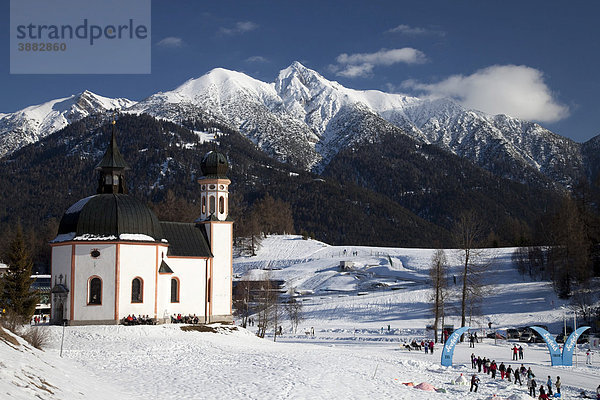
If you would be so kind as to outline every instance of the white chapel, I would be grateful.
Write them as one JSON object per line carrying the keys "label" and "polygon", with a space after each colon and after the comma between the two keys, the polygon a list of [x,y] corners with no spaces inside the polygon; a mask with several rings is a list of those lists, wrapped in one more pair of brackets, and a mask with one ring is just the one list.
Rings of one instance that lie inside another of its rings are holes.
{"label": "white chapel", "polygon": [[228,162],[223,154],[211,151],[202,159],[201,168],[204,176],[199,179],[200,215],[194,223],[163,222],[142,202],[127,194],[125,173],[129,168],[117,146],[113,122],[113,130],[109,146],[97,167],[99,174],[97,193],[80,200],[67,209],[60,222],[57,238],[52,241],[51,272],[52,278],[51,301],[51,322],[57,324],[81,325],[90,324],[118,324],[121,319],[130,315],[146,315],[161,322],[168,321],[173,314],[196,315],[201,322],[232,321],[232,259],[233,223],[228,217]]}

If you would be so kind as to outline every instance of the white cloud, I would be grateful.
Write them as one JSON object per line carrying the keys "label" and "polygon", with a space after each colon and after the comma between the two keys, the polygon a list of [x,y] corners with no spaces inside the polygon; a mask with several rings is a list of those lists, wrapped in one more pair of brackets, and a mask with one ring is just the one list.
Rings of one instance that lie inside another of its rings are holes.
{"label": "white cloud", "polygon": [[403,82],[403,87],[415,89],[423,92],[432,97],[449,97],[455,99],[466,108],[479,110],[491,114],[505,114],[522,119],[543,122],[553,122],[566,118],[569,114],[569,108],[557,101],[549,88],[544,81],[543,73],[539,70],[527,66],[507,65],[494,65],[477,71],[469,76],[453,75],[437,83],[425,84],[410,80]]}
{"label": "white cloud", "polygon": [[229,35],[242,34],[256,29],[260,26],[253,22],[249,21],[242,21],[235,23],[234,27],[221,27],[219,30],[220,34]]}
{"label": "white cloud", "polygon": [[258,56],[253,56],[249,57],[245,60],[246,62],[255,63],[266,63],[270,61],[266,58],[262,56],[260,56],[256,55]]}
{"label": "white cloud", "polygon": [[183,45],[183,41],[181,38],[175,37],[167,37],[163,39],[156,43],[158,46],[167,47],[182,47]]}
{"label": "white cloud", "polygon": [[405,35],[417,36],[420,35],[432,35],[445,36],[445,32],[438,30],[431,29],[419,27],[412,27],[408,25],[404,24],[399,25],[386,31],[386,33],[399,33]]}
{"label": "white cloud", "polygon": [[337,65],[330,66],[330,69],[338,75],[349,77],[359,77],[370,76],[375,66],[388,66],[399,63],[412,64],[420,64],[427,61],[425,54],[418,50],[411,48],[402,48],[400,49],[382,49],[373,53],[340,54],[336,59]]}

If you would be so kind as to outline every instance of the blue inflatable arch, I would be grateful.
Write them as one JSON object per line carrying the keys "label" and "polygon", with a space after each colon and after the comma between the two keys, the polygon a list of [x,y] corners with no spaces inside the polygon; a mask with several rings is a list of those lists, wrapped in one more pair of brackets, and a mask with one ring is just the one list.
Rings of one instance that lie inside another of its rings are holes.
{"label": "blue inflatable arch", "polygon": [[579,328],[569,336],[567,340],[565,341],[564,346],[562,353],[562,365],[567,366],[572,366],[572,362],[573,352],[577,343],[579,336],[586,330],[591,328],[588,325],[583,327]]}
{"label": "blue inflatable arch", "polygon": [[445,343],[443,349],[441,357],[441,366],[451,366],[452,364],[453,352],[456,345],[460,339],[462,334],[470,329],[470,327],[461,327],[453,332],[448,338]]}
{"label": "blue inflatable arch", "polygon": [[547,345],[550,354],[551,360],[551,366],[558,366],[563,365],[563,356],[560,350],[560,347],[550,333],[546,330],[542,328],[535,326],[530,326],[530,328],[540,334],[540,335],[544,340]]}

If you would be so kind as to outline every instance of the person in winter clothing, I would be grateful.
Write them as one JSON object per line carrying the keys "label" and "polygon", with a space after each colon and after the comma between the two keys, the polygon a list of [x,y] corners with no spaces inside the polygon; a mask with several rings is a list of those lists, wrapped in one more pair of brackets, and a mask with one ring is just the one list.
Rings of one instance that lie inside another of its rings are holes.
{"label": "person in winter clothing", "polygon": [[518,380],[520,386],[522,386],[521,376],[520,372],[518,368],[517,367],[514,371],[514,383],[516,384]]}
{"label": "person in winter clothing", "polygon": [[473,352],[471,355],[472,368],[475,369],[477,364],[477,360]]}
{"label": "person in winter clothing", "polygon": [[430,353],[433,355],[434,349],[434,342],[432,341],[430,341],[429,344]]}
{"label": "person in winter clothing", "polygon": [[506,370],[506,374],[508,382],[511,382],[511,375],[513,374],[513,370],[511,366],[510,364]]}
{"label": "person in winter clothing", "polygon": [[503,362],[501,362],[500,366],[498,368],[499,372],[500,370],[501,379],[504,380],[506,372],[506,368]]}
{"label": "person in winter clothing", "polygon": [[547,382],[546,382],[548,390],[548,395],[551,396],[552,396],[552,381],[551,376],[548,376]]}
{"label": "person in winter clothing", "polygon": [[513,353],[513,356],[512,360],[518,360],[518,349],[516,345],[514,345],[512,349]]}
{"label": "person in winter clothing", "polygon": [[430,343],[426,342],[424,344],[424,350],[425,354],[428,354],[429,348],[429,344]]}
{"label": "person in winter clothing", "polygon": [[477,361],[478,372],[481,373],[482,371],[483,360],[482,360],[480,356],[478,356]]}
{"label": "person in winter clothing", "polygon": [[498,368],[496,363],[495,360],[493,360],[490,365],[491,376],[493,380],[496,376],[497,367]]}
{"label": "person in winter clothing", "polygon": [[530,366],[527,371],[527,377],[528,379],[536,377],[535,376],[535,375],[532,371]]}
{"label": "person in winter clothing", "polygon": [[555,384],[556,389],[556,393],[560,394],[561,392],[561,385],[560,376],[557,376],[557,378]]}
{"label": "person in winter clothing", "polygon": [[539,395],[538,399],[542,400],[546,400],[550,398],[549,397],[546,393],[543,386],[541,384],[539,391]]}
{"label": "person in winter clothing", "polygon": [[592,365],[590,364],[592,364],[591,357],[592,353],[590,348],[588,348],[586,354],[586,364]]}
{"label": "person in winter clothing", "polygon": [[489,375],[491,372],[491,361],[488,359],[486,359],[485,364],[485,372]]}
{"label": "person in winter clothing", "polygon": [[475,337],[472,335],[474,334],[469,334],[469,346],[470,348],[474,348],[475,346],[474,347]]}
{"label": "person in winter clothing", "polygon": [[523,377],[526,375],[527,369],[525,368],[523,364],[522,363],[520,369],[519,367],[520,373]]}
{"label": "person in winter clothing", "polygon": [[523,349],[521,345],[520,345],[518,349],[519,357],[520,361],[521,360],[523,359]]}
{"label": "person in winter clothing", "polygon": [[536,388],[537,384],[534,378],[530,378],[532,379],[528,379],[528,381],[527,385],[529,389],[529,394],[530,396],[535,398],[536,396]]}
{"label": "person in winter clothing", "polygon": [[477,376],[476,374],[473,374],[471,379],[471,383],[470,392],[477,392],[478,387],[480,380]]}

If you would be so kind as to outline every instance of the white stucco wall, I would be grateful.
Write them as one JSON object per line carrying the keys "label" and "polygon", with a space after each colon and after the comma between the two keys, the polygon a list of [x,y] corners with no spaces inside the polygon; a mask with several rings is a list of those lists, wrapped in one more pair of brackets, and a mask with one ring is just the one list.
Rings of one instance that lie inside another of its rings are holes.
{"label": "white stucco wall", "polygon": [[[71,290],[71,261],[72,247],[69,243],[68,245],[57,245],[52,247],[51,260],[51,287],[53,288],[56,283],[61,283],[61,281],[57,278],[62,275],[62,284],[70,290]],[[70,296],[68,296],[66,300],[66,305],[64,311],[63,318],[69,319],[70,315],[70,308],[69,304]],[[51,309],[54,310],[54,304]],[[51,301],[53,300],[51,295]]]}
{"label": "white stucco wall", "polygon": [[[119,286],[119,308],[118,319],[131,315],[147,315],[151,317],[155,317],[156,273],[158,266],[157,262],[160,263],[157,253],[157,248],[163,248],[158,245],[120,244],[120,251]],[[142,291],[142,303],[132,303],[132,280],[137,277],[141,278],[143,282]]]}
{"label": "white stucco wall", "polygon": [[[158,282],[158,318],[163,318],[174,314],[193,315],[204,317],[206,291],[205,290],[206,269],[207,259],[177,257],[173,258],[169,258],[165,257],[165,261],[174,272],[171,274],[159,274]],[[179,303],[171,303],[171,278],[179,278]]]}
{"label": "white stucco wall", "polygon": [[[71,290],[73,293],[73,319],[85,321],[94,320],[113,320],[115,312],[116,244],[108,244],[95,242],[90,244],[75,244],[75,285]],[[88,281],[93,276],[97,276],[101,278],[102,282],[102,305],[88,305]],[[90,254],[93,249],[97,249],[100,253],[99,258],[93,258]]]}
{"label": "white stucco wall", "polygon": [[213,262],[213,269],[212,286],[213,290],[212,297],[212,315],[231,315],[231,294],[232,254],[232,223],[226,222],[215,222],[210,224],[211,235],[211,246],[214,257]]}

